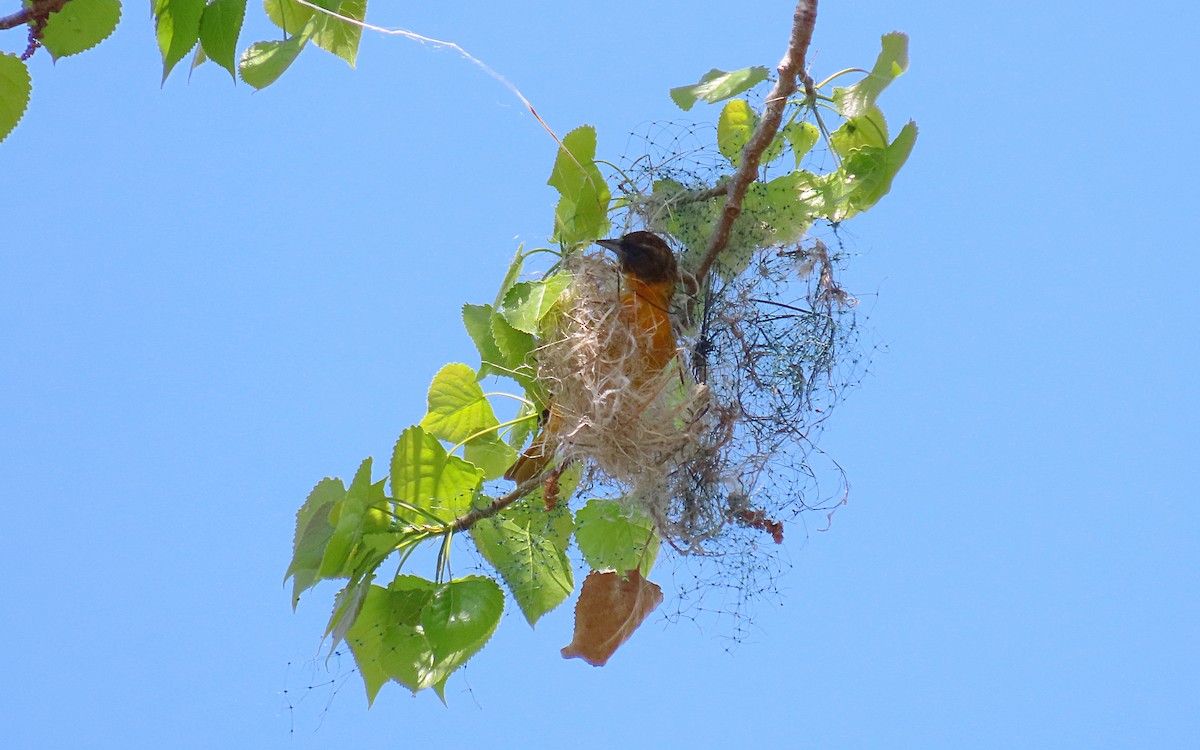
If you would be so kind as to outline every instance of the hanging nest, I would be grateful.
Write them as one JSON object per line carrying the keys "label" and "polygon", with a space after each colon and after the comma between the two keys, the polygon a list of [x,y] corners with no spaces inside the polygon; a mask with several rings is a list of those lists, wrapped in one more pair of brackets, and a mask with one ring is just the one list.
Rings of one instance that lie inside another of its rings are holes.
{"label": "hanging nest", "polygon": [[663,540],[684,553],[723,554],[731,526],[782,541],[784,515],[811,507],[803,491],[815,476],[806,461],[813,435],[841,388],[836,379],[851,329],[845,317],[856,303],[834,280],[834,262],[820,239],[801,247],[758,249],[751,270],[728,282],[716,281],[700,295],[677,294],[671,311],[680,355],[659,373],[645,373],[644,341],[621,312],[622,277],[617,265],[604,254],[579,254],[566,263],[574,280],[538,351],[539,377],[550,395],[551,413],[546,422],[547,444],[556,446],[561,462],[577,461],[585,467],[584,482],[591,492],[619,497],[651,515]]}
{"label": "hanging nest", "polygon": [[549,394],[550,414],[546,421],[547,444],[556,445],[561,461],[579,461],[585,466],[585,482],[610,489],[658,517],[666,511],[659,492],[671,470],[692,460],[711,428],[712,406],[708,387],[695,381],[677,358],[659,372],[646,371],[646,336],[633,329],[622,303],[622,275],[616,264],[604,254],[582,254],[571,257],[565,267],[574,277],[561,310],[537,351],[538,376]]}

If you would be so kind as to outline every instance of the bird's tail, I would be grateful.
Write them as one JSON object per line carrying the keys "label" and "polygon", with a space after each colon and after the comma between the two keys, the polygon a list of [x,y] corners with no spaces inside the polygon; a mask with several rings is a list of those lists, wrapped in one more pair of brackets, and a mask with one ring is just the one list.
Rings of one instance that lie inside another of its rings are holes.
{"label": "bird's tail", "polygon": [[549,464],[553,457],[554,450],[548,448],[545,428],[543,428],[524,452],[505,472],[504,478],[520,484],[529,480],[540,474]]}

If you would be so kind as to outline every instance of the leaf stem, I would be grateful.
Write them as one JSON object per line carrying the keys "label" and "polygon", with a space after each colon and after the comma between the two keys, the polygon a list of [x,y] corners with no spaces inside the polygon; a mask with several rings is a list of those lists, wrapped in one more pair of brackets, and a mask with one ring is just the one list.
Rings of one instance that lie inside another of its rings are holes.
{"label": "leaf stem", "polygon": [[852,67],[834,73],[829,76],[819,84],[815,85],[815,89],[821,89],[840,76],[851,73],[861,73],[869,75],[870,71],[860,68]]}
{"label": "leaf stem", "polygon": [[[489,433],[497,433],[504,428],[510,426],[523,422],[536,417],[533,413],[522,417],[516,418],[479,431],[469,436],[449,450],[449,453],[452,454],[473,440]],[[494,395],[512,395],[510,394],[491,394]],[[528,404],[524,399],[520,399]]]}

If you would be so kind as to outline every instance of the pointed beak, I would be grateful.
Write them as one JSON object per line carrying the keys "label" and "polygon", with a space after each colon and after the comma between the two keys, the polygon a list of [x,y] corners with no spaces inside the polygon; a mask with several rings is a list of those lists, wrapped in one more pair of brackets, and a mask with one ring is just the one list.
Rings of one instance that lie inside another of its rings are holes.
{"label": "pointed beak", "polygon": [[615,252],[620,256],[621,254],[621,241],[617,239],[604,239],[595,241],[596,244]]}

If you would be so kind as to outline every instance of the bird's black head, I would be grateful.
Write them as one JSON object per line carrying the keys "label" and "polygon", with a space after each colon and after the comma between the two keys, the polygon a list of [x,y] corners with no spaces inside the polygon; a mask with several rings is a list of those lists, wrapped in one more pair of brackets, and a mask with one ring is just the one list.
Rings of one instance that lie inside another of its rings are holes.
{"label": "bird's black head", "polygon": [[668,281],[674,282],[678,274],[676,260],[670,248],[664,240],[655,234],[647,231],[636,231],[625,235],[618,240],[606,239],[597,241],[596,243],[615,252],[620,260],[622,269],[626,273],[646,283],[652,283]]}

